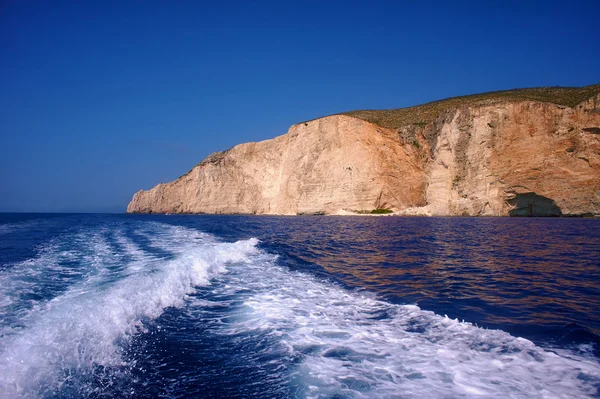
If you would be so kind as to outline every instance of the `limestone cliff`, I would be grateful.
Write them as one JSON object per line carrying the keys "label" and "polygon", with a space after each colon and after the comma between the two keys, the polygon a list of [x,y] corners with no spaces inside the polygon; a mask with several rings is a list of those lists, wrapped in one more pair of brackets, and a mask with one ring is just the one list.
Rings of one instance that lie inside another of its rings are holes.
{"label": "limestone cliff", "polygon": [[241,144],[225,152],[213,154],[186,174],[173,182],[159,185],[150,190],[136,192],[127,212],[190,213],[298,214],[333,213],[343,209],[357,210],[379,208],[401,209],[425,205],[424,198],[425,181],[423,168],[419,162],[419,151],[411,146],[399,146],[398,133],[352,117],[337,115],[292,126],[287,134],[262,142]]}
{"label": "limestone cliff", "polygon": [[[447,102],[444,109],[439,109],[441,102],[432,103],[437,114],[427,120],[394,125],[388,119],[372,123],[367,120],[386,115],[368,111],[326,117],[292,126],[287,134],[262,142],[241,144],[227,151],[213,154],[179,179],[135,194],[126,211],[138,213],[231,213],[254,214],[334,214],[386,208],[400,214],[441,215],[600,215],[600,85],[596,94],[574,106],[518,98],[490,97],[478,102]],[[426,116],[422,108],[415,115]]]}

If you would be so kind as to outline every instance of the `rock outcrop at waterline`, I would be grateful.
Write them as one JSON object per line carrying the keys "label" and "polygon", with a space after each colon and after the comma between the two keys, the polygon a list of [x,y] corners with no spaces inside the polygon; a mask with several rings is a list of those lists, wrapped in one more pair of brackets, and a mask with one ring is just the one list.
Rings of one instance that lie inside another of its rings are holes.
{"label": "rock outcrop at waterline", "polygon": [[[129,213],[298,214],[343,214],[384,209],[407,215],[563,216],[568,215],[600,215],[600,84],[583,88],[554,90],[580,90],[579,95],[596,92],[576,105],[563,105],[569,101],[562,99],[556,103],[519,97],[524,91],[492,93],[461,102],[465,97],[437,102],[407,109],[384,111],[360,111],[321,118],[292,126],[287,134],[262,142],[240,144],[227,151],[213,154],[178,179],[135,194],[127,209]],[[520,94],[511,97],[505,93]]]}

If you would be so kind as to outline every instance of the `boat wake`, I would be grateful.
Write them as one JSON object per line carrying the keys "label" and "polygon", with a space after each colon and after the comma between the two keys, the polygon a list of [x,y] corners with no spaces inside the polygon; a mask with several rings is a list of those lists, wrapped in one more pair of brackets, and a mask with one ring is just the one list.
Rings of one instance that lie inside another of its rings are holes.
{"label": "boat wake", "polygon": [[[136,222],[133,226],[118,224],[94,231],[83,230],[55,239],[39,248],[37,257],[6,266],[0,271],[0,397],[137,396],[141,393],[127,383],[148,354],[135,350],[136,338],[150,333],[168,309],[179,308],[186,319],[180,330],[207,328],[207,334],[238,344],[243,341],[243,348],[269,370],[268,384],[288,386],[286,393],[309,398],[353,397],[400,397],[407,398],[440,397],[545,398],[550,397],[571,398],[593,396],[600,381],[600,365],[593,355],[541,348],[527,340],[444,317],[411,305],[393,305],[365,292],[347,290],[339,284],[288,268],[280,258],[259,248],[256,238],[229,243],[192,229],[164,224]],[[178,397],[176,388],[168,392],[169,397]]]}

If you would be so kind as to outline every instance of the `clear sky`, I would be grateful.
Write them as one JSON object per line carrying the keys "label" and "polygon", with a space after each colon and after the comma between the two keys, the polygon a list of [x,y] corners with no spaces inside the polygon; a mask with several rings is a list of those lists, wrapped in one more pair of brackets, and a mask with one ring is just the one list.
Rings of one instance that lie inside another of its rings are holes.
{"label": "clear sky", "polygon": [[457,95],[521,87],[552,86],[581,86],[600,82],[600,1],[501,1],[455,2],[351,1],[211,1],[15,1],[0,0],[0,211],[123,211],[134,192],[179,177],[213,151],[225,150],[238,143],[263,140],[285,133],[290,125],[308,119],[348,110],[398,108]]}

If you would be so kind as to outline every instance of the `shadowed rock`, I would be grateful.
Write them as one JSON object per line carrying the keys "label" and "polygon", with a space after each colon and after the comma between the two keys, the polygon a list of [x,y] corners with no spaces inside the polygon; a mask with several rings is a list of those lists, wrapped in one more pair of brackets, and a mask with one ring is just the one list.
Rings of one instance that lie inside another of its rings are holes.
{"label": "shadowed rock", "polygon": [[521,194],[517,194],[507,202],[515,208],[509,211],[509,215],[513,217],[516,216],[521,216],[538,217],[542,216],[546,217],[551,216],[561,216],[562,214],[560,209],[552,199],[532,193],[525,193]]}

